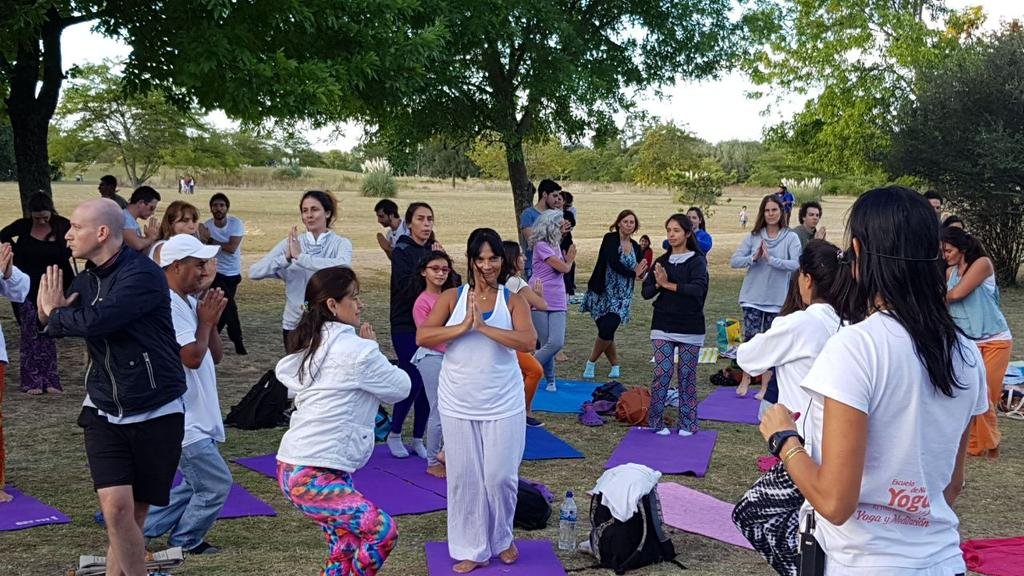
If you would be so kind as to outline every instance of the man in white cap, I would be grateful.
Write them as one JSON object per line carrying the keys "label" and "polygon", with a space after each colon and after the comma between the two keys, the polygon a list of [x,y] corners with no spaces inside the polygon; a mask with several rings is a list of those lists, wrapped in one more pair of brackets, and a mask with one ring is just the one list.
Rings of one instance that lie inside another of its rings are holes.
{"label": "man in white cap", "polygon": [[150,508],[144,527],[144,536],[154,538],[169,532],[168,546],[181,546],[187,554],[212,554],[220,551],[205,540],[227,498],[233,479],[217,445],[224,442],[225,435],[217,393],[215,365],[224,356],[216,326],[227,302],[220,288],[208,290],[200,301],[194,295],[209,283],[207,262],[216,256],[221,247],[205,245],[192,235],[180,234],[172,237],[161,247],[160,260],[170,292],[172,319],[186,380],[184,434],[179,465],[183,478],[181,483],[172,488],[168,505]]}

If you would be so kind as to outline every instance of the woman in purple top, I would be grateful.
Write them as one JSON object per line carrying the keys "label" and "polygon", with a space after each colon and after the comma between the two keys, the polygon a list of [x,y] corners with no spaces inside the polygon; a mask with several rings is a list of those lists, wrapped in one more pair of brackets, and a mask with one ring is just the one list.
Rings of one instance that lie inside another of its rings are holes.
{"label": "woman in purple top", "polygon": [[533,266],[530,284],[535,285],[539,282],[548,307],[545,311],[533,310],[532,315],[533,322],[537,331],[540,347],[534,355],[544,369],[547,391],[556,391],[555,368],[555,357],[564,344],[566,323],[567,297],[563,277],[572,267],[576,256],[576,247],[571,245],[564,255],[560,248],[560,243],[566,223],[560,210],[545,210],[533,225],[531,238]]}

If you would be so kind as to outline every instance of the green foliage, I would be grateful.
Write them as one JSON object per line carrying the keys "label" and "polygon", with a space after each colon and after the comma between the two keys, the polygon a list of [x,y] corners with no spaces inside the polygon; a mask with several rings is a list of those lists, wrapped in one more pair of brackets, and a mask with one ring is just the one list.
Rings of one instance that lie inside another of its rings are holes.
{"label": "green foliage", "polygon": [[646,186],[668,185],[676,179],[670,172],[680,172],[696,168],[706,150],[707,144],[673,123],[655,125],[646,130],[636,147],[635,160],[631,167],[632,178],[635,183]]}
{"label": "green foliage", "polygon": [[753,172],[754,164],[764,152],[764,146],[758,141],[747,141],[731,140],[718,143],[713,148],[713,157],[722,167],[725,172],[732,174],[734,178],[731,184],[748,181]]}
{"label": "green foliage", "polygon": [[466,178],[480,176],[480,168],[466,155],[470,147],[464,143],[450,144],[440,137],[435,137],[421,145],[417,151],[415,162],[415,174],[436,178],[451,178],[453,182],[457,178],[465,180]]}
{"label": "green foliage", "polygon": [[880,186],[886,180],[883,176],[879,174],[873,175],[847,175],[825,178],[822,185],[822,193],[825,195],[835,195],[858,196],[866,191]]}
{"label": "green foliage", "polygon": [[298,163],[288,163],[274,171],[274,177],[276,178],[288,180],[295,180],[303,178],[307,176],[307,172]]}
{"label": "green foliage", "polygon": [[801,156],[784,145],[775,144],[767,147],[753,162],[747,183],[758,187],[777,187],[784,178],[802,179],[822,175],[806,163]]}
{"label": "green foliage", "polygon": [[362,196],[366,197],[385,198],[394,198],[397,194],[397,186],[394,178],[389,172],[381,171],[368,172],[364,175],[362,183],[360,188]]}
{"label": "green foliage", "polygon": [[360,170],[361,159],[355,153],[338,150],[330,150],[321,154],[321,163],[323,167],[338,170],[343,170],[356,172]]}
{"label": "green foliage", "polygon": [[916,100],[900,111],[889,170],[894,174],[908,174],[932,182],[967,224],[967,228],[983,242],[991,255],[1001,283],[1014,284],[1024,253],[1024,90],[1024,31],[1016,25],[961,50],[922,76]]}
{"label": "green foliage", "polygon": [[13,132],[9,122],[5,119],[0,119],[0,181],[15,180],[17,167],[15,159],[13,143]]}
{"label": "green foliage", "polygon": [[710,209],[722,194],[722,189],[732,181],[731,175],[725,173],[717,162],[710,158],[703,158],[696,162],[690,170],[668,169],[665,176],[665,183],[676,193],[676,201],[684,207],[691,206],[700,206],[704,212],[711,213]]}

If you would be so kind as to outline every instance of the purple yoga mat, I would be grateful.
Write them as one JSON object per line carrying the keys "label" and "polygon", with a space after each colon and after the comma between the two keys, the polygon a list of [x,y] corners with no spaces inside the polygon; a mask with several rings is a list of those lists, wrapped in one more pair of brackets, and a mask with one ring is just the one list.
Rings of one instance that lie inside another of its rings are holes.
{"label": "purple yoga mat", "polygon": [[[414,456],[404,459],[392,458],[385,445],[375,447],[374,453],[367,465],[353,474],[355,488],[381,509],[394,516],[410,514],[420,514],[446,509],[446,485],[444,480],[426,474],[424,460]],[[235,459],[236,463],[266,476],[276,479],[276,453],[260,456]]]}
{"label": "purple yoga mat", "polygon": [[11,501],[0,505],[0,531],[13,531],[51,524],[62,524],[71,522],[70,518],[58,510],[49,506],[11,486],[5,486],[4,490],[13,497]]}
{"label": "purple yoga mat", "polygon": [[703,493],[675,483],[663,482],[658,484],[658,492],[664,522],[670,526],[744,548],[753,549],[749,542],[742,535],[731,519],[734,505],[720,500]]}
{"label": "purple yoga mat", "polygon": [[698,406],[698,419],[747,424],[759,424],[758,413],[761,401],[755,398],[757,388],[752,386],[745,397],[736,396],[736,387],[720,387],[713,390]]}
{"label": "purple yoga mat", "polygon": [[604,465],[606,469],[631,462],[645,465],[664,474],[691,474],[702,478],[707,472],[710,460],[717,438],[717,432],[713,430],[701,430],[690,437],[683,437],[674,433],[666,436],[660,436],[645,428],[631,428]]}
{"label": "purple yoga mat", "polygon": [[[217,519],[228,519],[253,516],[276,516],[276,512],[271,506],[254,495],[237,483],[233,483],[226,501],[219,514]],[[182,475],[177,471],[171,487],[181,484]]]}
{"label": "purple yoga mat", "polygon": [[[514,540],[519,552],[519,560],[511,565],[505,565],[497,558],[492,558],[488,566],[476,569],[471,573],[477,576],[566,576],[566,572],[555,553],[552,543],[546,540]],[[457,574],[450,568],[457,562],[449,557],[447,542],[427,542],[425,546],[428,571],[429,576],[445,576]]]}

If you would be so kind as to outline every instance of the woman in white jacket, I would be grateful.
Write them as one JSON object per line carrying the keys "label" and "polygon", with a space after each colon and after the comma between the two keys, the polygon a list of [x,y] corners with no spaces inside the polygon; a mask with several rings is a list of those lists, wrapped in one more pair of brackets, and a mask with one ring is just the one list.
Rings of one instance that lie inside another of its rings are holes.
{"label": "woman in white jacket", "polygon": [[379,349],[373,329],[367,324],[360,324],[361,303],[358,296],[358,282],[352,269],[338,266],[314,272],[305,290],[305,311],[286,344],[295,351],[277,362],[276,375],[294,397],[295,410],[277,453],[279,484],[287,499],[324,529],[330,548],[323,575],[376,574],[397,542],[397,527],[392,518],[357,491],[350,475],[368,462],[374,446],[374,421],[380,402],[393,403],[409,395],[410,383],[407,373],[392,365]]}
{"label": "woman in white jacket", "polygon": [[346,238],[338,235],[330,229],[337,217],[337,199],[329,192],[312,190],[304,193],[300,201],[300,213],[307,232],[300,234],[298,226],[294,226],[286,237],[261,259],[250,267],[249,275],[251,279],[278,278],[284,280],[286,301],[282,323],[283,336],[287,350],[288,333],[296,327],[302,314],[302,306],[307,283],[312,275],[319,270],[335,266],[351,266],[352,256],[352,243]]}

